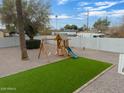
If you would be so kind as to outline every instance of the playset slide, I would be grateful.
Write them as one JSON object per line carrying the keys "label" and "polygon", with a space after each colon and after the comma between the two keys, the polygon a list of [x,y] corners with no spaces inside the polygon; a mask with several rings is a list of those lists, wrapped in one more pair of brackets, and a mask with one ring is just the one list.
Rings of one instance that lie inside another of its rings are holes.
{"label": "playset slide", "polygon": [[77,58],[79,57],[74,53],[70,47],[67,47],[67,49],[68,53],[72,56],[71,57],[76,59]]}

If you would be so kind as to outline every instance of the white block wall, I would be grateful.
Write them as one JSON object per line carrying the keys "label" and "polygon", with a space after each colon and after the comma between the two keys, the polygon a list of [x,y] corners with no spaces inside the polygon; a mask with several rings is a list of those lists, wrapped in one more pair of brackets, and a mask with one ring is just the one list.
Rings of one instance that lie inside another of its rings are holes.
{"label": "white block wall", "polygon": [[[75,47],[82,48],[84,47],[92,49],[101,50],[107,51],[120,53],[124,53],[124,38],[88,38],[80,36],[81,37],[72,37],[68,38],[70,39],[69,41],[70,47]],[[0,48],[8,47],[19,46],[19,37],[7,37],[3,38],[0,38]],[[44,36],[40,37],[42,36],[38,36],[36,37],[35,38],[35,39],[48,38],[48,39],[50,38],[54,38],[54,36]],[[54,45],[56,44],[56,41],[52,40],[48,40],[47,42],[51,44],[55,44]],[[26,39],[28,39],[27,36]]]}
{"label": "white block wall", "polygon": [[114,52],[120,53],[124,53],[124,45],[123,41],[124,43],[124,38],[89,38],[78,37],[74,38],[71,38],[70,42],[70,46],[82,48],[84,47],[92,49],[100,50]]}
{"label": "white block wall", "polygon": [[0,48],[12,47],[19,46],[19,37],[7,37],[3,38],[0,38]]}

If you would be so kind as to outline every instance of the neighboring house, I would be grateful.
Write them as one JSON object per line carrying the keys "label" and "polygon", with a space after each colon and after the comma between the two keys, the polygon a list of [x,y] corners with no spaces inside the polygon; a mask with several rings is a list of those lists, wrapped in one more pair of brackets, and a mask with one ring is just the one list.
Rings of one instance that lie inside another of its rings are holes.
{"label": "neighboring house", "polygon": [[0,37],[9,37],[11,35],[9,33],[4,30],[6,29],[0,29]]}
{"label": "neighboring house", "polygon": [[62,31],[52,31],[52,35],[63,34],[70,36],[77,36],[77,30],[64,30]]}
{"label": "neighboring house", "polygon": [[4,32],[4,37],[9,37],[11,35],[7,32]]}
{"label": "neighboring house", "polygon": [[5,35],[4,31],[6,30],[1,28],[0,29],[0,37],[2,37],[2,39]]}
{"label": "neighboring house", "polygon": [[3,38],[4,36],[4,32],[0,31],[0,38]]}
{"label": "neighboring house", "polygon": [[105,36],[103,33],[92,33],[84,32],[80,32],[76,34],[79,36],[80,36],[88,38],[95,38],[100,37],[101,38]]}

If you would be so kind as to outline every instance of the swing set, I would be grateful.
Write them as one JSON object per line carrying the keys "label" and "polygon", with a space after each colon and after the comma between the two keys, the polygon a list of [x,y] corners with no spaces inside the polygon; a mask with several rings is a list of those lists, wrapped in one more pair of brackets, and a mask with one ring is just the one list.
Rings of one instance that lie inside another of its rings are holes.
{"label": "swing set", "polygon": [[49,51],[49,54],[47,50],[49,49],[46,49],[45,41],[49,40],[53,40],[57,42],[56,43],[57,47],[56,46],[57,49],[55,54],[59,56],[68,56],[69,55],[67,49],[69,46],[69,38],[68,40],[67,36],[58,34],[55,38],[51,38],[45,39],[45,38],[41,40],[40,48],[38,58],[39,59],[41,55],[41,53],[45,54],[47,57],[51,54]]}

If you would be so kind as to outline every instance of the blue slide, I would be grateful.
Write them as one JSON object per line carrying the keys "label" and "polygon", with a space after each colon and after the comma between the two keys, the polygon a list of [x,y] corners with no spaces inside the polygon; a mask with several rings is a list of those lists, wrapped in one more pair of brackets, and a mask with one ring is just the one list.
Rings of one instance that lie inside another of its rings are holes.
{"label": "blue slide", "polygon": [[67,47],[67,49],[68,53],[72,56],[71,57],[75,59],[79,57],[74,53],[70,47]]}

